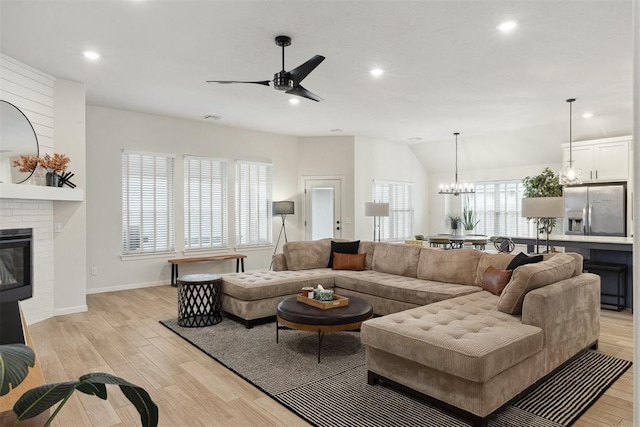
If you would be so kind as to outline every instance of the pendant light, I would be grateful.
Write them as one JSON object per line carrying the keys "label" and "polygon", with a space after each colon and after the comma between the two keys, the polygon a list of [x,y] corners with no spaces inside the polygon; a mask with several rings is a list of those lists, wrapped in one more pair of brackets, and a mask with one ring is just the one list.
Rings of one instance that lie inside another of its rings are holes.
{"label": "pendant light", "polygon": [[564,186],[569,185],[576,185],[582,183],[582,171],[579,169],[573,167],[572,148],[572,104],[577,100],[573,98],[565,100],[569,105],[570,109],[569,132],[569,159],[568,163],[565,167],[560,170],[559,177],[559,183]]}
{"label": "pendant light", "polygon": [[454,133],[455,139],[455,182],[448,184],[440,184],[438,194],[451,194],[457,196],[460,194],[466,194],[475,193],[474,185],[466,183],[458,184],[458,155],[457,157],[458,150],[458,138],[459,132]]}

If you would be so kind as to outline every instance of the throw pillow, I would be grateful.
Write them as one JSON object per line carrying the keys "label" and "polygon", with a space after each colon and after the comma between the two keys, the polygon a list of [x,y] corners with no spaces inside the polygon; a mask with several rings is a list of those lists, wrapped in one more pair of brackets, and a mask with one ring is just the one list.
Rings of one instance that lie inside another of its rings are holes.
{"label": "throw pillow", "polygon": [[341,242],[331,241],[331,252],[329,260],[327,267],[332,268],[333,264],[334,253],[353,254],[357,254],[360,242],[360,240],[355,241],[347,242]]}
{"label": "throw pillow", "polygon": [[500,296],[506,286],[509,282],[512,276],[513,270],[503,270],[496,268],[490,265],[485,271],[482,278],[482,288],[498,296]]}
{"label": "throw pillow", "polygon": [[336,252],[334,254],[332,268],[334,270],[348,270],[361,271],[365,270],[365,266],[366,254],[347,254]]}
{"label": "throw pillow", "polygon": [[572,277],[575,267],[574,260],[571,256],[564,254],[558,254],[548,260],[533,264],[523,266],[513,271],[512,280],[507,284],[500,297],[497,307],[499,311],[510,314],[521,314],[524,299],[527,293],[531,291],[560,281]]}
{"label": "throw pillow", "polygon": [[529,257],[525,254],[521,252],[513,258],[513,259],[509,264],[506,269],[509,270],[513,270],[522,265],[541,262],[543,259],[543,255],[537,255]]}

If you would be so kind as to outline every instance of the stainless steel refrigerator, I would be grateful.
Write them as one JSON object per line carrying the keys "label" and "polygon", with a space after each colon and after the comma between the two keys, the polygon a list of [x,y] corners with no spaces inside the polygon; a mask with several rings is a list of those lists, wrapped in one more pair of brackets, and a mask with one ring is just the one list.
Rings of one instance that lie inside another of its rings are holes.
{"label": "stainless steel refrigerator", "polygon": [[584,185],[565,188],[563,192],[565,201],[565,213],[564,224],[565,234],[572,235],[617,236],[626,236],[626,184],[621,184]]}

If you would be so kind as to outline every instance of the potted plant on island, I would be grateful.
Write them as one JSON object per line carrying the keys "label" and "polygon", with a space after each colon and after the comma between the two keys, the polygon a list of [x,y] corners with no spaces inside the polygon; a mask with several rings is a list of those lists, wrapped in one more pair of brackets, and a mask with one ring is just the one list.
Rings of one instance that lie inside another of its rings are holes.
{"label": "potted plant on island", "polygon": [[[539,175],[525,177],[522,181],[524,188],[523,196],[526,198],[549,197],[563,197],[563,187],[559,182],[559,178],[550,168],[546,167]],[[535,220],[537,235],[545,233],[549,234],[556,225],[556,218],[527,218],[527,220]]]}
{"label": "potted plant on island", "polygon": [[[158,408],[151,398],[146,390],[119,377],[106,373],[92,373],[81,376],[79,380],[52,384],[46,384],[29,390],[22,395],[14,405],[13,409],[17,417],[14,426],[18,425],[20,421],[35,417],[60,402],[58,406],[43,427],[48,427],[75,390],[107,400],[106,384],[118,385],[129,401],[135,406],[141,417],[141,426],[146,427],[156,427],[158,423]],[[0,396],[7,394],[27,377],[30,367],[35,366],[35,354],[31,348],[23,344],[0,345]]]}

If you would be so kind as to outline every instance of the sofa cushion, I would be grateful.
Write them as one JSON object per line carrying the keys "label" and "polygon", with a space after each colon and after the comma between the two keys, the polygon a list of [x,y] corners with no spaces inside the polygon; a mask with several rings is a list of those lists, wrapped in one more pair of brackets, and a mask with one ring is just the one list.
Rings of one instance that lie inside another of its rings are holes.
{"label": "sofa cushion", "polygon": [[366,254],[348,254],[335,252],[332,265],[332,270],[344,270],[361,271],[365,270],[365,266]]}
{"label": "sofa cushion", "polygon": [[508,265],[506,269],[513,270],[522,265],[533,263],[541,262],[544,256],[540,255],[529,256],[521,252],[521,253],[517,254]]}
{"label": "sofa cushion", "polygon": [[504,253],[496,253],[494,254],[483,252],[480,257],[477,268],[476,273],[476,286],[482,286],[482,282],[483,276],[488,267],[492,266],[498,269],[505,270],[507,266],[515,256],[510,254]]}
{"label": "sofa cushion", "polygon": [[372,266],[374,251],[377,243],[370,241],[361,241],[359,246],[358,253],[362,253],[366,254],[365,265],[365,270],[371,270]]}
{"label": "sofa cushion", "polygon": [[443,372],[477,382],[485,382],[509,368],[541,351],[543,347],[543,333],[540,327],[522,324],[519,317],[500,312],[496,308],[498,297],[486,291],[481,291],[476,293],[368,320],[361,325],[361,340],[365,346],[370,346]]}
{"label": "sofa cushion", "polygon": [[417,268],[420,255],[420,251],[421,247],[416,245],[391,244],[385,243],[377,243],[375,249],[373,257],[372,269],[379,272],[392,274],[409,277],[416,277]]}
{"label": "sofa cushion", "polygon": [[[573,275],[574,277],[583,273],[583,257],[581,254],[572,252],[566,252],[565,255],[571,256],[574,260],[575,269]],[[555,252],[553,253],[543,254],[543,260],[547,260],[560,253]]]}
{"label": "sofa cushion", "polygon": [[[347,271],[335,271],[335,284],[336,288],[341,288],[390,300],[420,305],[428,304],[480,291],[479,287],[430,281],[378,272],[373,270],[368,270],[359,272]],[[339,293],[339,289],[335,291]]]}
{"label": "sofa cushion", "polygon": [[495,295],[500,296],[502,292],[510,280],[513,272],[513,270],[506,270],[498,269],[492,266],[488,266],[483,276],[482,285],[483,289],[490,292]]}
{"label": "sofa cushion", "polygon": [[283,251],[288,269],[293,271],[327,267],[329,261],[331,240],[329,238],[315,241],[298,241],[286,243],[283,247]]}
{"label": "sofa cushion", "polygon": [[331,243],[329,263],[326,267],[331,268],[333,264],[334,253],[353,254],[357,254],[359,248],[360,242],[359,240],[355,241],[342,242],[334,241],[332,239]]}
{"label": "sofa cushion", "polygon": [[523,265],[514,270],[512,278],[503,291],[498,302],[497,308],[503,312],[513,314],[520,314],[522,311],[522,306],[525,295],[530,291],[572,277],[575,269],[575,262],[572,256],[564,254],[557,254],[549,259],[538,263]]}
{"label": "sofa cushion", "polygon": [[430,248],[423,248],[420,254],[420,261],[418,265],[417,277],[421,279],[457,284],[472,285],[478,286],[476,279],[477,268],[482,252],[474,249],[449,250],[445,250]]}
{"label": "sofa cushion", "polygon": [[249,301],[255,301],[275,297],[295,294],[301,292],[301,288],[307,286],[315,287],[319,284],[326,288],[334,288],[334,273],[331,269],[324,268],[301,271],[257,271],[253,272],[222,274],[223,281],[222,286],[223,294],[231,296],[240,300]]}

